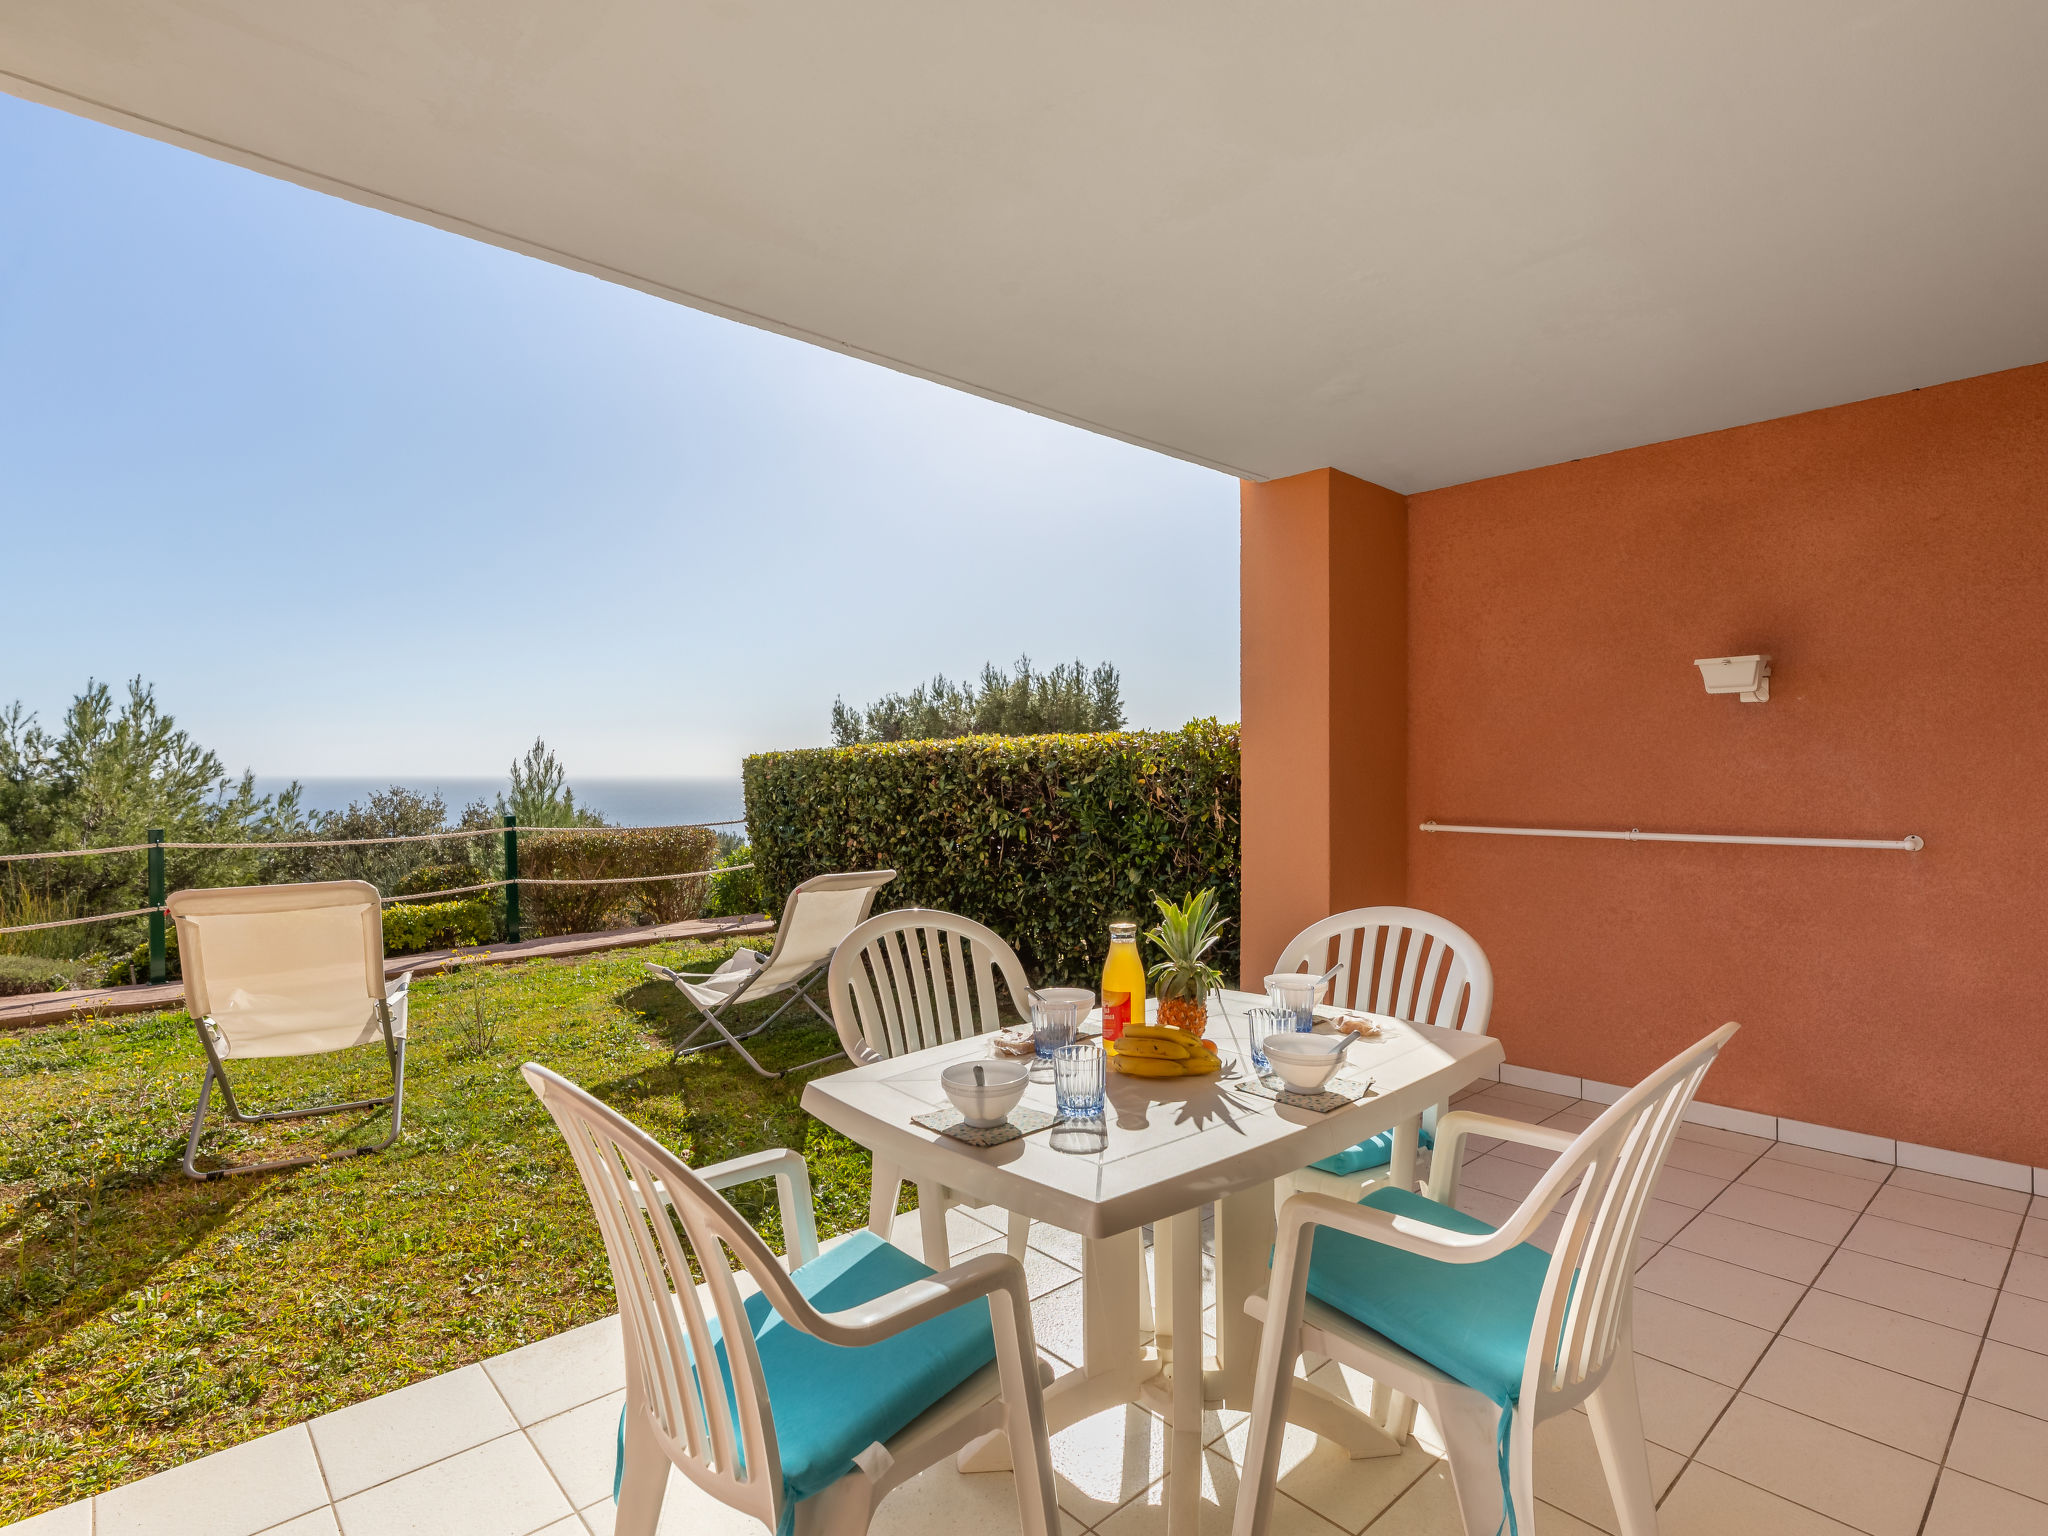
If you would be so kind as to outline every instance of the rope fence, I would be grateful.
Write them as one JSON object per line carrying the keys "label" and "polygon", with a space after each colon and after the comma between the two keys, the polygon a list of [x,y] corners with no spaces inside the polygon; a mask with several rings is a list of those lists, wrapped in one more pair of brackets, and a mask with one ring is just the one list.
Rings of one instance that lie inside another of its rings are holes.
{"label": "rope fence", "polygon": [[744,825],[744,818],[637,828],[594,826],[520,827],[512,814],[504,814],[502,826],[351,839],[250,840],[227,842],[168,841],[154,828],[145,843],[76,849],[0,854],[0,865],[70,858],[99,857],[138,853],[148,854],[146,907],[0,927],[0,936],[147,917],[149,981],[159,983],[166,979],[167,954],[165,853],[173,851],[265,853],[292,850],[381,846],[503,837],[505,878],[441,890],[380,897],[380,907],[500,890],[504,892],[502,923],[506,943],[521,940],[520,887],[645,885],[751,871],[753,864],[658,874],[578,878],[522,876],[519,870],[519,834],[570,835],[612,835],[708,829]]}
{"label": "rope fence", "polygon": [[[577,879],[523,877],[516,881],[498,880],[444,890],[379,898],[382,907],[404,902],[439,900],[448,897],[517,885],[526,886],[577,886],[639,884],[702,878],[753,870],[755,866],[748,863],[718,868],[669,874]],[[0,928],[0,935],[111,921],[166,912],[165,906],[151,906],[138,909]]]}
{"label": "rope fence", "polygon": [[[360,846],[501,836],[504,828],[492,827],[373,838],[289,841],[254,840],[226,843],[186,842],[155,842],[84,849],[0,854],[0,863],[122,854],[160,849],[168,851],[266,851]],[[664,831],[744,825],[744,818],[720,821],[674,824],[656,827],[518,827],[518,831],[569,835]]]}

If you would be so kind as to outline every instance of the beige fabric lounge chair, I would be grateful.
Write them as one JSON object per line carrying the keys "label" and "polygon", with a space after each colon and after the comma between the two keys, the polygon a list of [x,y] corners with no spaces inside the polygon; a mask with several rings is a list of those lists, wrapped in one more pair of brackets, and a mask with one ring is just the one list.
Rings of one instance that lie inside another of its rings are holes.
{"label": "beige fabric lounge chair", "polygon": [[[894,869],[816,875],[794,888],[784,906],[773,945],[767,954],[743,947],[712,972],[682,973],[649,962],[647,971],[673,984],[701,1015],[703,1021],[675,1049],[670,1060],[729,1044],[759,1076],[774,1078],[837,1058],[839,1051],[777,1072],[767,1069],[741,1044],[768,1029],[792,1006],[801,1001],[828,1026],[834,1019],[805,988],[826,969],[841,942],[867,917],[879,889],[897,877]],[[786,991],[792,994],[773,1014],[745,1034],[737,1035],[726,1025],[725,1014],[744,1001],[754,1001]],[[694,1044],[707,1031],[714,1031],[717,1038]]]}
{"label": "beige fabric lounge chair", "polygon": [[[386,985],[379,892],[365,881],[332,882],[180,891],[165,906],[176,927],[188,1009],[208,1060],[183,1162],[187,1175],[207,1180],[379,1152],[396,1142],[401,1129],[408,974]],[[382,1041],[391,1074],[391,1093],[379,1098],[260,1113],[245,1112],[236,1097],[224,1063],[232,1059],[303,1056],[336,1052]],[[211,1170],[198,1170],[195,1160],[213,1085],[219,1081],[229,1120],[247,1124],[391,1108],[390,1134],[377,1143]]]}

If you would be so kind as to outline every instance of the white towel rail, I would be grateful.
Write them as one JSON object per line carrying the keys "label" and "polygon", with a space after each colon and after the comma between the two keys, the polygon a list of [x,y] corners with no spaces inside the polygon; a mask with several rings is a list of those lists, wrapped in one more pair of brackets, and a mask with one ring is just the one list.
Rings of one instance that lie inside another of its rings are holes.
{"label": "white towel rail", "polygon": [[1419,824],[1422,831],[1514,836],[1609,840],[1872,849],[1916,852],[1924,848],[1924,840],[1915,834],[1897,840],[1650,832],[1638,829],[1602,830],[1533,828],[1427,822]]}

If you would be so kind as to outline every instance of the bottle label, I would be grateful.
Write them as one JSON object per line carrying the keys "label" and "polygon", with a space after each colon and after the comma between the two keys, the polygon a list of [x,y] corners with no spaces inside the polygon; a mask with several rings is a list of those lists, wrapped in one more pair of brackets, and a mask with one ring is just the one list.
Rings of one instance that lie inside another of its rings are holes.
{"label": "bottle label", "polygon": [[1105,991],[1101,1015],[1102,1030],[1105,1041],[1115,1041],[1121,1038],[1122,1033],[1131,1020],[1131,1001],[1129,992],[1113,992]]}

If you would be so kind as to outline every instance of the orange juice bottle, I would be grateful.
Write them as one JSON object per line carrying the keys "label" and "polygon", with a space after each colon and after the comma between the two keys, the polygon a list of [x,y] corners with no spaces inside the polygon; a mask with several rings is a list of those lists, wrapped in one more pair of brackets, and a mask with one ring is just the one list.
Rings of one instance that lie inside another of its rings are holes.
{"label": "orange juice bottle", "polygon": [[1127,1024],[1145,1024],[1145,968],[1137,946],[1137,924],[1133,922],[1112,922],[1109,927],[1110,944],[1101,979],[1102,1027],[1104,1041],[1119,1040]]}

